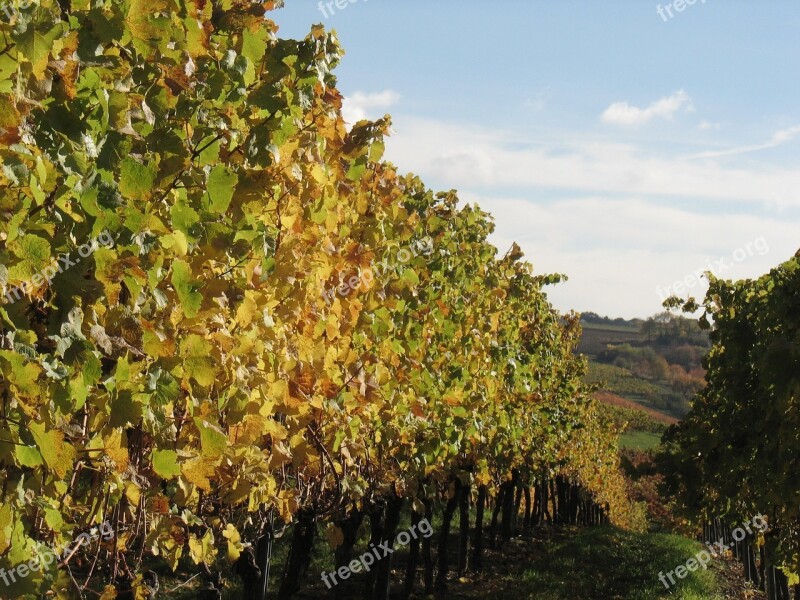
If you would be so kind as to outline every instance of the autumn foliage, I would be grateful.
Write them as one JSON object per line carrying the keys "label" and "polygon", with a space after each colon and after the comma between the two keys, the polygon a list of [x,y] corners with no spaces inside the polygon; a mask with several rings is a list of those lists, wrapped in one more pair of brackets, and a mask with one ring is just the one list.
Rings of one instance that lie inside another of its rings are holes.
{"label": "autumn foliage", "polygon": [[[621,525],[640,525],[618,472],[615,433],[599,416],[581,379],[585,364],[572,353],[579,334],[576,316],[557,314],[542,290],[560,277],[536,275],[516,247],[503,257],[487,241],[493,221],[477,207],[460,205],[454,192],[435,194],[382,159],[389,118],[345,127],[333,70],[342,54],[335,36],[318,27],[303,41],[280,39],[268,15],[273,3],[241,0],[40,0],[0,25],[0,279],[3,294],[21,288],[22,299],[0,306],[0,480],[0,568],[31,560],[42,546],[65,545],[77,535],[108,521],[116,534],[14,583],[13,597],[53,590],[65,598],[84,585],[103,592],[103,598],[144,587],[144,567],[159,560],[176,569],[182,557],[205,566],[239,565],[277,525],[313,515],[313,523],[330,525],[334,544],[341,544],[340,525],[353,511],[368,512],[392,499],[416,507],[452,496],[454,481],[491,490],[519,472],[521,485],[560,475],[579,485]],[[58,256],[78,256],[78,247],[104,234],[114,241],[49,278],[38,277]],[[368,279],[361,274],[387,258],[396,266]],[[356,276],[359,285],[346,295],[328,293]],[[395,256],[430,239],[431,252]]]}
{"label": "autumn foliage", "polygon": [[[769,521],[769,530],[763,535],[747,537],[741,552],[751,557],[744,562],[755,564],[754,554],[760,557],[760,575],[746,567],[747,578],[766,587],[770,598],[788,597],[788,583],[797,584],[800,576],[800,503],[800,477],[797,472],[800,383],[800,311],[800,252],[758,279],[732,282],[714,278],[701,308],[705,311],[701,321],[707,327],[713,323],[711,334],[712,349],[705,360],[707,383],[684,421],[670,429],[665,436],[666,450],[661,458],[671,492],[676,495],[688,515],[711,525],[711,532],[734,527],[761,513]],[[690,312],[699,308],[692,299],[683,307]]]}

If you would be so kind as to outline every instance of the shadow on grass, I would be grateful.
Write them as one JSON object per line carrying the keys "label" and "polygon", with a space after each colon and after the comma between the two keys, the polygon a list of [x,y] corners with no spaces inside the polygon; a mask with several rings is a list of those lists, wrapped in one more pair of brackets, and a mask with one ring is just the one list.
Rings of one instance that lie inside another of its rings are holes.
{"label": "shadow on grass", "polygon": [[539,550],[527,550],[519,545],[510,553],[520,553],[517,569],[513,569],[497,583],[497,593],[491,598],[558,600],[573,598],[605,600],[654,600],[664,598],[680,598],[686,600],[711,600],[718,597],[715,575],[710,571],[699,571],[691,573],[668,591],[659,580],[659,573],[671,571],[685,562],[701,549],[701,545],[679,536],[664,534],[640,534],[624,531],[611,527],[598,527],[587,529],[566,529],[557,533],[547,541],[533,540],[528,542]]}
{"label": "shadow on grass", "polygon": [[[545,528],[536,530],[532,538],[516,538],[501,551],[486,550],[485,571],[479,576],[469,575],[461,580],[451,573],[447,596],[448,600],[662,600],[721,600],[724,596],[718,592],[716,571],[722,567],[712,561],[713,570],[692,572],[668,591],[659,580],[659,573],[673,571],[702,549],[701,545],[681,536],[656,533],[632,533],[609,526],[589,528]],[[331,594],[320,582],[320,572],[332,570],[332,556],[323,540],[318,539],[304,589],[296,596],[297,600],[330,600]],[[277,545],[273,563],[270,598],[275,598],[287,548],[283,542]],[[363,576],[357,575],[342,584],[342,595],[348,600],[362,598]],[[393,581],[393,597],[397,597],[408,550],[403,548],[397,551]],[[196,600],[199,586],[197,580],[173,594],[164,594],[165,600]],[[224,600],[238,599],[241,593],[237,580],[228,580]],[[450,541],[451,565],[455,566],[457,539],[455,533]],[[424,599],[418,578],[414,600]]]}

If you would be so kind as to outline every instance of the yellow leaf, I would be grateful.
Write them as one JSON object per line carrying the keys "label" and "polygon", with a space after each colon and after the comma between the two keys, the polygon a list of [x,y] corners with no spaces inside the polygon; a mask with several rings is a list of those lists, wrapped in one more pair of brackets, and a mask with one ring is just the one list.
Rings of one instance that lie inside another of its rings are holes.
{"label": "yellow leaf", "polygon": [[236,318],[237,324],[241,327],[248,327],[252,322],[258,310],[258,306],[254,298],[254,293],[251,291],[246,291],[244,299],[237,309]]}
{"label": "yellow leaf", "polygon": [[207,492],[211,491],[210,478],[214,476],[216,472],[216,461],[205,457],[197,457],[184,462],[181,466],[182,473],[187,480],[201,489]]}
{"label": "yellow leaf", "polygon": [[326,538],[331,549],[335,549],[339,547],[344,541],[344,534],[341,528],[337,526],[332,523],[329,523],[325,531]]}
{"label": "yellow leaf", "polygon": [[458,406],[462,404],[463,398],[463,390],[454,390],[444,395],[443,399],[448,405],[453,406]]}
{"label": "yellow leaf", "polygon": [[99,598],[99,600],[115,600],[117,597],[117,592],[115,586],[109,584],[105,586],[102,593]]}
{"label": "yellow leaf", "polygon": [[165,249],[171,249],[179,256],[186,256],[188,253],[188,241],[184,233],[180,230],[176,230],[172,233],[161,237],[161,242]]}
{"label": "yellow leaf", "polygon": [[115,463],[117,472],[123,473],[127,470],[129,462],[129,454],[127,448],[127,437],[123,431],[119,429],[115,429],[107,436],[103,438],[105,453]]}
{"label": "yellow leaf", "polygon": [[199,538],[194,534],[190,534],[189,545],[190,555],[195,564],[199,564],[203,563],[208,564],[212,563],[217,553],[214,543],[214,537],[211,529],[208,529],[203,537]]}
{"label": "yellow leaf", "polygon": [[212,346],[207,340],[196,334],[192,334],[185,340],[181,344],[181,353],[184,358],[184,368],[187,377],[193,377],[202,387],[209,387],[213,385],[217,378],[215,363],[211,355],[212,350]]}
{"label": "yellow leaf", "polygon": [[337,318],[334,314],[330,314],[326,322],[326,333],[328,340],[334,340],[339,337],[340,331],[340,324]]}
{"label": "yellow leaf", "polygon": [[224,454],[228,444],[228,436],[216,425],[203,420],[196,418],[194,422],[200,433],[201,446],[203,457],[218,458]]}
{"label": "yellow leaf", "polygon": [[227,557],[230,563],[233,563],[237,561],[244,547],[241,543],[241,537],[234,525],[229,523],[223,532],[223,536],[227,539]]}
{"label": "yellow leaf", "polygon": [[11,504],[3,504],[0,508],[0,555],[4,554],[6,550],[10,547],[11,543],[13,527],[13,514]]}
{"label": "yellow leaf", "polygon": [[137,485],[132,481],[127,481],[125,485],[125,494],[128,500],[132,506],[138,506],[140,501],[141,495],[141,491],[138,485]]}
{"label": "yellow leaf", "polygon": [[297,213],[292,215],[281,215],[281,224],[284,229],[292,229],[292,228],[297,220]]}
{"label": "yellow leaf", "polygon": [[294,514],[297,510],[299,505],[294,492],[287,490],[282,490],[278,495],[277,502],[278,500],[277,506],[280,516],[286,524],[291,522]]}
{"label": "yellow leaf", "polygon": [[56,474],[59,479],[63,479],[67,473],[72,470],[73,465],[76,454],[75,448],[69,444],[64,442],[64,436],[63,432],[55,430],[46,431],[46,427],[44,423],[33,422],[29,424],[29,429],[36,443],[47,466]]}
{"label": "yellow leaf", "polygon": [[143,349],[144,353],[154,357],[173,357],[176,352],[176,348],[174,340],[170,338],[162,339],[157,332],[145,329],[143,332]]}

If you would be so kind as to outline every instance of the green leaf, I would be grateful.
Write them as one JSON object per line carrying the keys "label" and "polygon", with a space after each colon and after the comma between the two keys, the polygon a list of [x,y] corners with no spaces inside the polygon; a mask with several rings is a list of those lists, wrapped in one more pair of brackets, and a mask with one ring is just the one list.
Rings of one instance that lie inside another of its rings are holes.
{"label": "green leaf", "polygon": [[156,168],[150,164],[146,165],[131,158],[125,158],[121,164],[121,170],[119,186],[120,192],[127,197],[136,200],[141,200],[148,199],[152,194],[153,189],[156,177]]}
{"label": "green leaf", "polygon": [[261,28],[255,31],[245,30],[243,34],[242,50],[241,54],[247,58],[255,65],[259,65],[264,58],[267,47],[266,41],[269,31],[265,28]]}
{"label": "green leaf", "polygon": [[357,181],[361,179],[366,170],[366,163],[363,159],[359,159],[351,164],[346,176],[352,181]]}
{"label": "green leaf", "polygon": [[385,143],[382,141],[376,141],[371,145],[369,155],[370,160],[374,162],[378,162],[383,156],[385,152]]}
{"label": "green leaf", "polygon": [[82,333],[83,313],[80,308],[75,307],[68,313],[66,321],[60,325],[60,335],[49,336],[56,342],[56,348],[55,352],[56,356],[63,357],[76,341],[82,341],[86,339]]}
{"label": "green leaf", "polygon": [[66,29],[66,24],[58,23],[46,32],[41,32],[31,25],[23,32],[15,36],[17,56],[20,62],[30,62],[35,77],[40,80],[43,78],[55,40],[62,36]]}
{"label": "green leaf", "polygon": [[163,371],[159,368],[155,368],[149,375],[148,384],[148,389],[153,393],[153,397],[156,401],[157,405],[163,407],[176,400],[180,394],[180,386],[176,379],[168,373]]}
{"label": "green leaf", "polygon": [[167,480],[172,479],[181,475],[181,468],[178,462],[178,457],[177,452],[170,450],[154,450],[151,457],[153,469],[157,475]]}
{"label": "green leaf", "polygon": [[35,467],[43,464],[43,457],[37,448],[32,446],[15,446],[14,451],[15,456],[20,466],[27,467]]}
{"label": "green leaf", "polygon": [[109,425],[114,428],[129,426],[136,424],[142,418],[142,405],[134,399],[133,395],[130,390],[121,390],[117,396],[111,401],[111,412],[109,421]]}
{"label": "green leaf", "polygon": [[89,387],[86,383],[84,376],[79,375],[71,379],[69,383],[69,395],[72,402],[72,408],[76,411],[80,410],[85,404],[88,397]]}
{"label": "green leaf", "polygon": [[172,264],[172,283],[186,316],[191,319],[198,314],[203,299],[202,294],[196,291],[196,287],[191,279],[191,269],[188,263],[180,260],[175,260]]}
{"label": "green leaf", "polygon": [[196,418],[194,421],[200,433],[202,455],[207,458],[217,458],[223,455],[228,445],[228,437],[218,427],[200,419]]}
{"label": "green leaf", "polygon": [[222,165],[218,165],[212,169],[208,176],[207,189],[210,198],[209,205],[209,210],[216,213],[223,213],[227,211],[234,194],[235,188],[238,182],[238,174],[230,172]]}
{"label": "green leaf", "polygon": [[50,508],[44,509],[45,521],[52,531],[60,532],[64,524],[63,517],[59,510]]}
{"label": "green leaf", "polygon": [[11,96],[4,95],[0,95],[0,127],[7,128],[17,127],[21,121],[20,115]]}
{"label": "green leaf", "polygon": [[419,285],[420,281],[419,277],[414,270],[409,268],[404,271],[401,279],[410,285],[413,286]]}
{"label": "green leaf", "polygon": [[59,479],[63,479],[68,472],[72,470],[74,460],[76,455],[76,451],[74,447],[64,442],[64,435],[62,431],[52,430],[47,431],[44,423],[32,422],[29,425],[29,429],[36,443],[47,466],[56,474]]}
{"label": "green leaf", "polygon": [[52,261],[52,253],[50,243],[46,240],[33,234],[26,234],[9,244],[9,249],[22,261],[9,268],[8,277],[10,281],[28,281],[34,276],[41,273]]}
{"label": "green leaf", "polygon": [[199,216],[196,211],[184,203],[177,203],[172,206],[170,213],[173,227],[182,232],[189,237],[191,228],[200,220]]}
{"label": "green leaf", "polygon": [[212,347],[208,340],[196,334],[191,334],[181,345],[181,353],[184,357],[184,369],[187,376],[195,379],[201,386],[208,387],[214,384],[216,377],[216,371],[214,366],[214,362],[211,356]]}
{"label": "green leaf", "polygon": [[5,377],[21,392],[30,396],[35,396],[39,393],[39,388],[37,384],[38,378],[42,372],[42,368],[37,363],[27,361],[24,356],[8,350],[0,350],[0,362],[0,366]]}

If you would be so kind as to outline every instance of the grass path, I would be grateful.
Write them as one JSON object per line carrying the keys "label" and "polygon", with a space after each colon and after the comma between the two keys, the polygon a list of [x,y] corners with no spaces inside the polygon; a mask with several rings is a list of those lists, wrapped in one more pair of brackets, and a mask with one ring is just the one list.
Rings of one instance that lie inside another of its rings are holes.
{"label": "grass path", "polygon": [[641,431],[632,430],[624,432],[620,437],[620,444],[621,448],[645,451],[657,449],[661,443],[661,435],[653,433]]}
{"label": "grass path", "polygon": [[[452,575],[448,588],[447,600],[691,600],[763,600],[764,595],[747,587],[743,582],[739,565],[731,559],[714,559],[708,569],[690,573],[668,591],[659,580],[659,573],[671,571],[691,558],[702,547],[699,543],[677,535],[654,533],[631,533],[609,526],[590,528],[544,528],[536,530],[533,537],[514,539],[501,550],[486,550],[485,572],[461,578]],[[319,574],[323,569],[330,570],[328,553],[318,547],[307,580],[309,586],[296,596],[297,600],[330,600],[330,592],[320,583]],[[348,600],[361,598],[362,585],[360,575],[345,582],[342,591]],[[172,600],[197,598],[197,587],[189,584],[177,594],[160,596]],[[399,582],[405,565],[405,551],[397,551],[393,581]],[[226,600],[240,597],[234,583],[225,595]],[[415,600],[425,599],[418,579]],[[455,535],[450,548],[455,550]],[[400,591],[396,586],[392,598]],[[450,564],[455,565],[455,552]],[[281,571],[277,563],[274,571]]]}
{"label": "grass path", "polygon": [[701,570],[691,573],[668,591],[659,580],[659,573],[670,571],[690,558],[701,548],[700,544],[678,535],[648,533],[642,534],[627,532],[611,527],[599,527],[588,529],[564,528],[547,533],[539,532],[533,540],[515,539],[500,556],[493,552],[487,561],[490,569],[478,579],[454,583],[452,598],[460,600],[483,598],[502,600],[562,600],[575,598],[596,600],[657,600],[662,599],[705,600],[756,599],[759,595],[747,593],[736,566],[730,560],[719,560],[712,563],[707,571]]}

